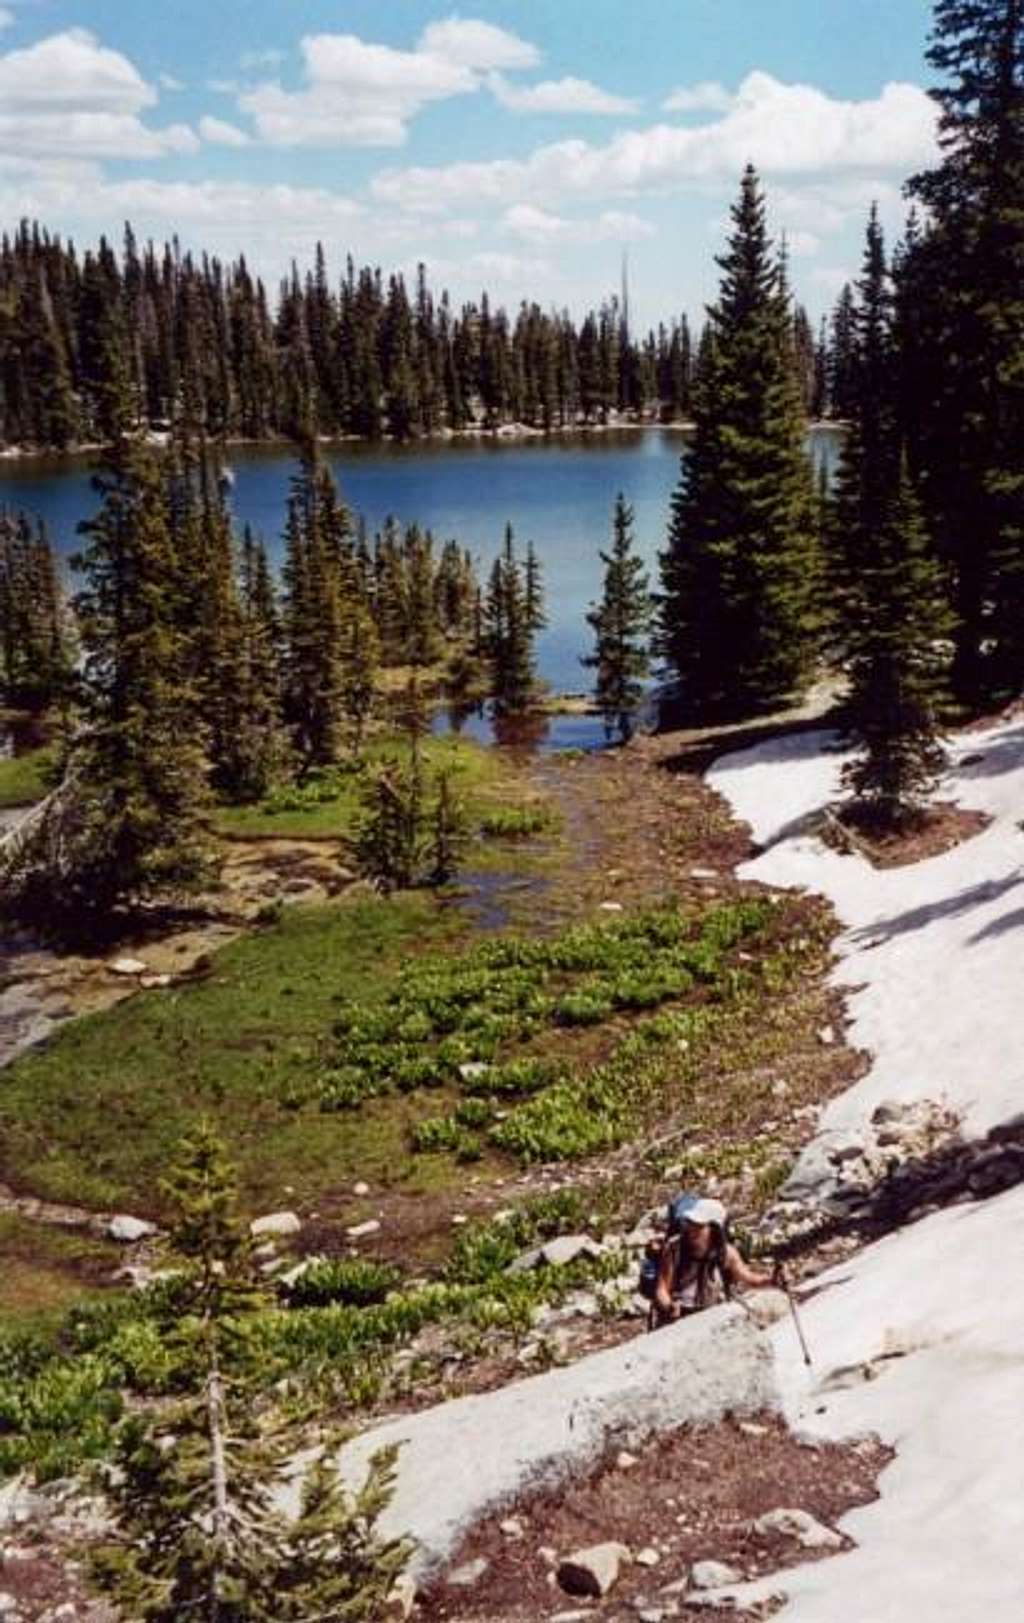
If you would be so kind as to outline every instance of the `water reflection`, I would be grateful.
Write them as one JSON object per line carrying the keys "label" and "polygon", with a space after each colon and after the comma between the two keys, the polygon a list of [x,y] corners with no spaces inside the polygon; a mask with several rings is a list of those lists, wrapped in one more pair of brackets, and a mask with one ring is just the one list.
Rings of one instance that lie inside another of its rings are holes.
{"label": "water reflection", "polygon": [[436,736],[458,736],[528,754],[543,754],[572,749],[591,751],[608,746],[608,742],[602,717],[593,714],[533,712],[514,717],[494,716],[491,706],[450,703],[435,713],[432,729]]}

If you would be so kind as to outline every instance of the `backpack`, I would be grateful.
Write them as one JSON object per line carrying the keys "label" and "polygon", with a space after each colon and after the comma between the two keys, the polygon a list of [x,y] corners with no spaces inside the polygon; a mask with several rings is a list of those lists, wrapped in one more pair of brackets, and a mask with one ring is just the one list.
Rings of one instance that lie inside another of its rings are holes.
{"label": "backpack", "polygon": [[694,1206],[700,1197],[691,1193],[683,1192],[669,1202],[666,1213],[664,1233],[648,1242],[641,1261],[637,1285],[638,1294],[650,1303],[654,1301],[665,1243],[680,1231],[687,1212]]}

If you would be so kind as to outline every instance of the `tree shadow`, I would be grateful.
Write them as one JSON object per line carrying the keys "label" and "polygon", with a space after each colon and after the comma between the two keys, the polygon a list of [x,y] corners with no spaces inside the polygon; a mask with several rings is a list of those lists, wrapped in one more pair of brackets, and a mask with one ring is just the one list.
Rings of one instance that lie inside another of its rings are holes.
{"label": "tree shadow", "polygon": [[1015,729],[997,742],[976,755],[968,753],[961,764],[954,766],[955,775],[962,780],[981,779],[999,776],[1024,766],[1024,726]]}
{"label": "tree shadow", "polygon": [[1024,908],[1017,908],[988,923],[968,938],[968,945],[976,945],[988,940],[997,939],[1024,925]]}
{"label": "tree shadow", "polygon": [[910,909],[901,914],[865,925],[851,932],[851,938],[857,946],[877,945],[927,927],[941,920],[959,917],[977,907],[998,899],[1024,882],[1024,877],[1018,872],[1003,879],[982,881],[942,900]]}

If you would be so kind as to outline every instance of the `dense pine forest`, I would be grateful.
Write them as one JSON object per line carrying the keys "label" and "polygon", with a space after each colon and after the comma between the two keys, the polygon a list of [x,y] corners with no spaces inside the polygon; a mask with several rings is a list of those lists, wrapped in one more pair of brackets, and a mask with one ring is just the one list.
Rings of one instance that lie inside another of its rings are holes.
{"label": "dense pine forest", "polygon": [[[689,418],[700,343],[684,315],[639,337],[631,331],[625,297],[613,297],[579,321],[530,301],[510,315],[487,297],[454,309],[446,292],[435,297],[422,266],[411,294],[403,277],[347,262],[339,282],[332,279],[322,247],[305,275],[296,268],[273,296],[242,258],[230,266],[172,245],[139,247],[129,226],[120,256],[105,240],[84,253],[27,221],[0,245],[0,446],[58,449],[109,440],[112,425],[108,394],[115,366],[126,365],[137,421],[157,431],[183,416],[212,437],[266,438],[293,435],[310,424],[322,434],[403,440],[470,428],[493,430],[510,423],[548,432],[617,420],[679,420]],[[801,306],[793,312],[793,335],[806,409],[815,417],[842,413],[848,396],[849,299],[816,338]]]}

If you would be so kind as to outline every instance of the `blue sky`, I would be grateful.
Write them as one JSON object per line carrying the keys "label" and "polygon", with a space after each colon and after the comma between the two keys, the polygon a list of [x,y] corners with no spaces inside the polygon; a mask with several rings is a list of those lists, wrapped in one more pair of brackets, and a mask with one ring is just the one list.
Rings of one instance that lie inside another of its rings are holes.
{"label": "blue sky", "polygon": [[294,257],[305,266],[319,236],[337,269],[346,254],[410,271],[423,258],[435,283],[463,298],[485,286],[508,304],[526,295],[578,310],[617,286],[622,252],[628,248],[633,306],[644,321],[699,306],[715,291],[714,256],[745,160],[763,171],[777,229],[787,232],[796,290],[815,314],[826,307],[858,260],[867,208],[877,198],[891,235],[900,229],[904,177],[934,157],[934,110],[924,93],[931,0],[467,0],[458,12],[426,0],[0,0],[0,216],[8,228],[26,213],[84,244],[132,219],[138,233],[246,258],[273,281]]}

